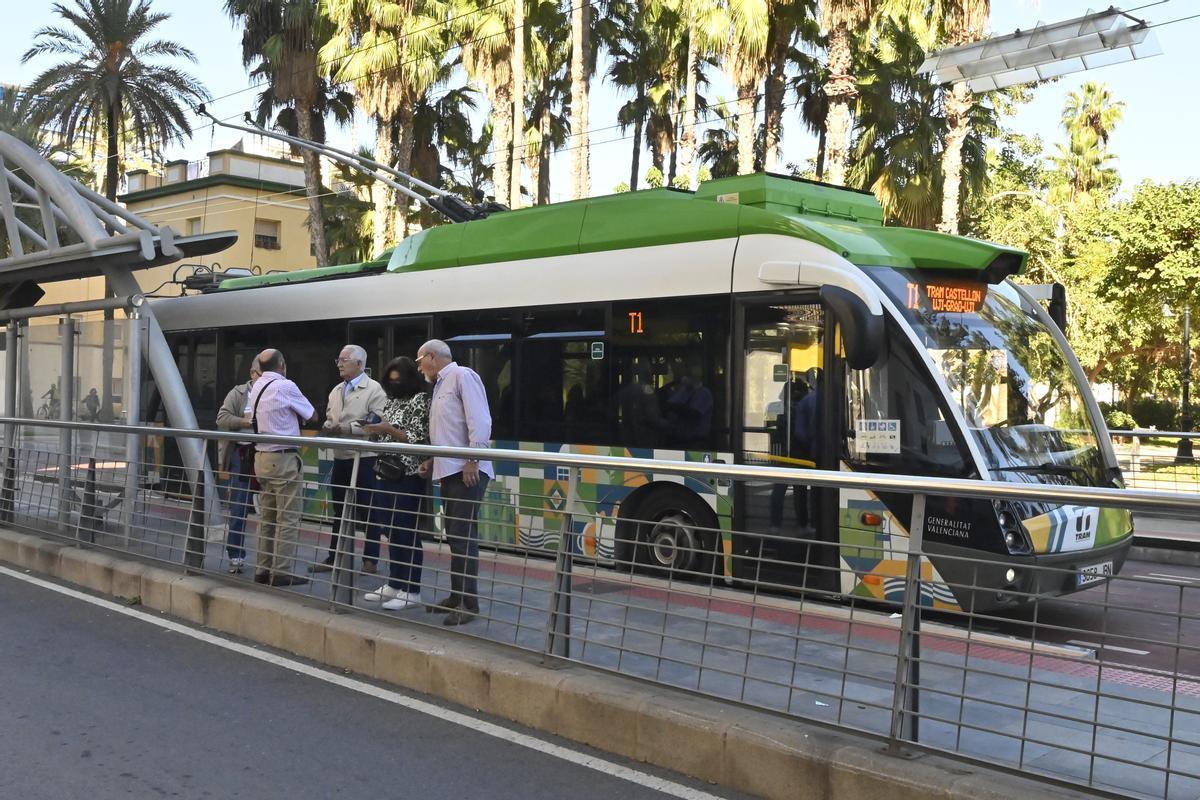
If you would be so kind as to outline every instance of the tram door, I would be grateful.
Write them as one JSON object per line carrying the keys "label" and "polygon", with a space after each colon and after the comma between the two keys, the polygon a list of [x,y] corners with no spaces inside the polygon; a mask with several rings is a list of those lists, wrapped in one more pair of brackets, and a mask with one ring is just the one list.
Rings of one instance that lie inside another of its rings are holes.
{"label": "tram door", "polygon": [[[815,297],[807,303],[779,297],[741,302],[737,323],[741,334],[739,430],[741,463],[777,467],[836,469],[829,445],[835,425],[827,411],[838,406],[830,401],[826,380],[832,324],[828,324],[825,311]],[[734,538],[735,577],[835,591],[838,586],[835,513],[836,490],[760,482],[743,482],[736,488],[737,530],[747,532]]]}

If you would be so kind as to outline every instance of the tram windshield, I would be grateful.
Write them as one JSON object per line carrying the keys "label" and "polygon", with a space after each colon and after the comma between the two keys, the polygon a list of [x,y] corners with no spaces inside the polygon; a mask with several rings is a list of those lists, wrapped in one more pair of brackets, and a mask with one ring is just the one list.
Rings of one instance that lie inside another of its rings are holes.
{"label": "tram windshield", "polygon": [[1083,392],[1070,367],[1069,358],[1031,306],[1006,284],[991,285],[930,271],[873,268],[866,271],[889,294],[914,329],[947,384],[985,458],[986,465],[996,479],[1044,483],[1098,485],[1107,483],[1095,428],[1085,405]]}

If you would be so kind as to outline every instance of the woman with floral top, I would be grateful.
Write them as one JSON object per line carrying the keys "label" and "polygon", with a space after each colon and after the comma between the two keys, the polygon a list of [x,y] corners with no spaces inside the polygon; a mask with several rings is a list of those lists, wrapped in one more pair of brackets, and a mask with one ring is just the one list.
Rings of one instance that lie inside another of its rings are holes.
{"label": "woman with floral top", "polygon": [[[389,579],[380,588],[365,595],[365,601],[382,602],[382,609],[399,610],[419,606],[423,551],[417,532],[417,513],[427,483],[419,473],[422,457],[406,455],[401,457],[406,474],[399,480],[388,480],[378,473],[373,522],[388,536]],[[428,385],[411,358],[400,356],[388,363],[383,372],[383,386],[388,396],[381,422],[362,426],[377,441],[423,444],[429,443],[429,419],[431,400]]]}

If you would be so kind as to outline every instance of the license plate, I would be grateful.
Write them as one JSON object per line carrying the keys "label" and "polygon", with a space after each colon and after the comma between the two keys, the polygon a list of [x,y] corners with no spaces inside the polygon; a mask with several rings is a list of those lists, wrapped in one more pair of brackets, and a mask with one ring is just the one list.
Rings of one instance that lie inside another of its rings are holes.
{"label": "license plate", "polygon": [[1113,562],[1110,561],[1081,567],[1077,576],[1077,586],[1083,586],[1095,582],[1100,581],[1113,575]]}

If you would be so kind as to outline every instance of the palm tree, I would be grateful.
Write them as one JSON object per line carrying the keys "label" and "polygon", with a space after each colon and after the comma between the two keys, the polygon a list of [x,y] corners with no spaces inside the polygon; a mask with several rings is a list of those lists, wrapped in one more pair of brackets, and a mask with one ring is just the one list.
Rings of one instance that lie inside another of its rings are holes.
{"label": "palm tree", "polygon": [[451,174],[452,181],[449,188],[473,202],[483,201],[489,177],[492,172],[492,165],[488,160],[489,156],[494,157],[492,133],[490,124],[485,124],[479,134],[475,136],[463,146],[448,153],[448,157],[455,168]]}
{"label": "palm tree", "polygon": [[1113,130],[1123,117],[1125,102],[1114,100],[1107,86],[1088,81],[1079,92],[1069,92],[1062,114],[1062,124],[1068,135],[1068,145],[1057,145],[1058,155],[1052,158],[1064,181],[1051,192],[1051,202],[1063,203],[1067,201],[1094,200],[1097,192],[1105,193],[1115,188],[1119,178],[1116,169],[1107,164],[1113,157],[1107,150],[1107,142]]}
{"label": "palm tree", "polygon": [[[27,114],[37,125],[55,128],[67,142],[76,142],[81,134],[96,143],[104,134],[106,163],[104,193],[111,201],[116,199],[119,176],[120,144],[123,138],[157,155],[163,145],[192,135],[186,109],[206,100],[209,93],[197,79],[181,69],[152,62],[161,56],[196,62],[191,49],[167,40],[147,40],[157,26],[169,18],[168,14],[152,12],[147,0],[77,0],[72,7],[56,2],[50,8],[68,25],[60,27],[44,27],[35,32],[32,47],[22,55],[23,64],[40,55],[66,56],[65,60],[39,74],[26,88]],[[102,352],[102,371],[111,376],[114,355],[113,314],[106,310]],[[103,382],[102,421],[110,419],[112,400],[111,380]],[[106,277],[106,296],[114,294]]]}
{"label": "palm tree", "polygon": [[[856,110],[859,134],[853,149],[853,163],[847,175],[846,185],[871,190],[879,199],[888,218],[911,227],[932,228],[940,218],[942,146],[947,126],[940,88],[917,72],[926,51],[921,43],[922,31],[908,28],[908,18],[899,21],[891,18],[879,20],[869,47],[862,48],[859,89]],[[986,137],[998,133],[994,108],[986,103],[973,104],[962,148],[962,183],[970,197],[980,193],[986,178]]]}
{"label": "palm tree", "polygon": [[795,0],[791,2],[772,1],[769,17],[768,39],[764,66],[765,82],[763,93],[764,114],[763,129],[763,170],[774,172],[777,168],[782,131],[785,94],[788,82],[788,62],[799,65],[801,76],[819,74],[820,66],[818,60],[796,49],[795,44],[798,38],[805,42],[815,42],[819,37],[819,27],[815,21],[816,0]]}
{"label": "palm tree", "polygon": [[64,138],[46,134],[43,128],[29,116],[22,90],[10,87],[2,87],[0,91],[0,130],[18,139],[33,149],[44,158],[72,175],[83,184],[92,183],[93,179],[81,180],[76,173],[85,167]]}
{"label": "palm tree", "polygon": [[[369,260],[378,253],[372,251],[372,210],[370,200],[370,189],[373,179],[359,170],[353,169],[345,165],[336,165],[338,191],[323,198],[331,263],[336,264],[361,263]],[[369,149],[359,148],[358,155],[373,160],[375,155]]]}
{"label": "palm tree", "polygon": [[120,140],[127,131],[136,147],[157,153],[164,144],[178,142],[192,133],[186,109],[206,100],[208,92],[196,78],[175,67],[153,63],[150,59],[162,56],[196,62],[192,51],[180,44],[164,40],[145,41],[152,31],[171,15],[152,12],[148,0],[75,0],[73,7],[57,2],[50,7],[68,26],[42,28],[35,32],[32,46],[22,57],[23,64],[40,55],[64,55],[68,59],[40,73],[26,88],[27,114],[37,125],[55,128],[66,141],[77,141],[80,134],[97,142],[103,133],[106,141],[106,170],[104,190],[109,200],[115,200],[119,178]]}
{"label": "palm tree", "polygon": [[[958,234],[961,201],[962,153],[963,144],[969,131],[969,122],[974,98],[966,82],[960,80],[944,97],[947,128],[942,162],[943,182],[942,211],[938,229],[945,233]],[[946,24],[946,45],[957,46],[978,40],[982,35],[990,16],[990,0],[954,0]]]}
{"label": "palm tree", "polygon": [[828,36],[828,51],[826,65],[830,77],[824,88],[829,106],[826,121],[826,161],[825,180],[836,185],[844,185],[849,152],[851,128],[851,105],[858,93],[853,68],[852,37],[871,17],[875,10],[876,0],[822,0],[821,13],[821,26]]}
{"label": "palm tree", "polygon": [[[324,115],[330,90],[320,70],[317,54],[334,33],[333,25],[320,8],[319,0],[225,0],[225,11],[234,21],[242,23],[242,58],[244,67],[256,66],[250,76],[265,79],[268,88],[259,107],[259,124],[265,124],[273,107],[289,108],[299,138],[324,142]],[[329,265],[329,254],[321,196],[323,192],[319,154],[307,149],[299,151],[304,169],[313,250],[319,267]]]}
{"label": "palm tree", "polygon": [[526,43],[528,36],[525,21],[525,5],[528,0],[512,0],[513,5],[511,46],[512,104],[511,184],[509,191],[509,204],[511,208],[518,208],[521,204],[521,186],[525,149],[525,103]]}
{"label": "palm tree", "polygon": [[1114,99],[1107,85],[1087,81],[1080,92],[1073,91],[1069,93],[1062,113],[1061,120],[1069,135],[1074,136],[1085,135],[1089,132],[1097,137],[1103,145],[1107,145],[1110,135],[1118,122],[1122,121],[1125,103]]}
{"label": "palm tree", "polygon": [[530,168],[530,183],[535,201],[538,205],[550,203],[550,161],[552,152],[564,146],[569,137],[568,122],[562,113],[556,113],[555,108],[565,112],[570,96],[569,64],[570,58],[570,29],[565,11],[557,0],[539,0],[533,4],[527,23],[531,28],[529,56],[530,74],[535,87],[527,96],[526,158]]}
{"label": "palm tree", "polygon": [[574,200],[590,196],[589,117],[590,90],[589,81],[596,66],[591,41],[593,11],[588,0],[572,0],[571,25],[571,52],[570,75],[571,87],[570,110],[570,127],[573,139],[570,170],[571,178],[571,195]]}
{"label": "palm tree", "polygon": [[514,132],[514,82],[511,38],[514,34],[511,28],[513,12],[506,7],[510,0],[497,4],[491,0],[456,0],[451,13],[455,33],[462,44],[463,64],[468,74],[481,88],[489,103],[493,140],[497,148],[492,171],[492,184],[496,199],[501,202],[511,199]]}
{"label": "palm tree", "polygon": [[[701,176],[706,169],[711,169],[710,177],[717,178],[733,176],[739,174],[739,154],[741,143],[739,139],[739,123],[733,103],[720,100],[711,107],[721,126],[706,129],[704,140],[698,148],[698,157],[703,165],[700,169]],[[756,137],[754,144],[760,144],[761,140]]]}
{"label": "palm tree", "polygon": [[[443,75],[442,64],[448,41],[445,25],[448,10],[444,0],[323,0],[323,7],[335,26],[335,33],[322,48],[319,56],[334,81],[353,84],[360,107],[376,124],[376,159],[407,173],[411,171],[415,114],[418,103]],[[406,200],[398,202],[393,191],[378,181],[370,189],[374,211],[373,244],[375,254],[383,251],[389,243],[406,236],[410,203]]]}
{"label": "palm tree", "polygon": [[[450,164],[461,160],[474,140],[469,113],[476,108],[475,91],[467,86],[447,90],[434,99],[427,93],[417,105],[414,115],[412,174],[424,181],[436,186],[455,186],[456,180],[453,171],[443,159],[443,151]],[[430,209],[422,208],[417,213],[422,229],[443,223],[443,217]],[[451,65],[446,65],[446,74],[448,79],[452,70]],[[474,197],[465,196],[470,203]]]}
{"label": "palm tree", "polygon": [[771,7],[768,0],[728,0],[730,26],[727,44],[725,66],[736,91],[736,122],[738,133],[738,173],[743,174],[754,172],[757,125],[756,121],[758,92],[761,83],[769,36]]}
{"label": "palm tree", "polygon": [[649,51],[651,44],[644,5],[638,0],[617,0],[608,6],[610,25],[604,29],[606,48],[609,54],[608,78],[612,85],[632,92],[634,96],[618,109],[617,122],[622,132],[633,127],[632,143],[630,189],[637,190],[645,119],[648,109],[647,89],[652,67]]}
{"label": "palm tree", "polygon": [[800,67],[799,72],[788,81],[788,85],[799,101],[800,119],[806,130],[818,137],[817,153],[814,158],[814,175],[817,180],[824,180],[826,148],[826,122],[829,108],[828,99],[824,89],[828,76],[826,69],[817,59],[801,54],[797,61]]}
{"label": "palm tree", "polygon": [[677,14],[684,29],[685,44],[684,69],[684,87],[680,113],[680,132],[678,148],[678,173],[683,176],[689,189],[693,184],[693,173],[696,154],[696,116],[698,109],[698,84],[702,76],[704,59],[717,54],[724,48],[729,24],[728,13],[720,0],[664,0]]}

